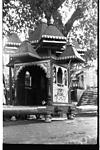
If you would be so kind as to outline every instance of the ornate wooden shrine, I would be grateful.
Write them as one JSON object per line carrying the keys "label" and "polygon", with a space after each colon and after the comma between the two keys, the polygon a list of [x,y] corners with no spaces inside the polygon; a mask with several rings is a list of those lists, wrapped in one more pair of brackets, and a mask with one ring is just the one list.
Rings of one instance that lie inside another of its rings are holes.
{"label": "ornate wooden shrine", "polygon": [[15,97],[13,101],[11,96],[11,100],[14,105],[36,106],[49,105],[65,105],[72,102],[71,101],[69,94],[70,80],[70,64],[73,63],[79,63],[84,62],[84,60],[77,51],[74,46],[66,44],[66,37],[64,37],[62,33],[54,26],[52,20],[49,25],[45,22],[41,22],[36,29],[29,34],[29,38],[23,42],[21,44],[17,50],[15,54],[11,55],[11,57],[10,61],[8,65],[12,70],[14,73],[14,81]]}

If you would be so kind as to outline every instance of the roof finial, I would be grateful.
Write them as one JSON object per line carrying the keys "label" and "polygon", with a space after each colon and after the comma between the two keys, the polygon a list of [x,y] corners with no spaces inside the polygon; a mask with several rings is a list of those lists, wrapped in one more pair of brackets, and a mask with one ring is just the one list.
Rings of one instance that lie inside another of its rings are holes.
{"label": "roof finial", "polygon": [[27,26],[26,30],[25,39],[28,40],[29,38],[29,28]]}
{"label": "roof finial", "polygon": [[45,13],[43,12],[41,20],[42,22],[47,23],[47,19],[45,17]]}
{"label": "roof finial", "polygon": [[51,16],[50,20],[50,24],[53,24],[54,22],[53,16]]}

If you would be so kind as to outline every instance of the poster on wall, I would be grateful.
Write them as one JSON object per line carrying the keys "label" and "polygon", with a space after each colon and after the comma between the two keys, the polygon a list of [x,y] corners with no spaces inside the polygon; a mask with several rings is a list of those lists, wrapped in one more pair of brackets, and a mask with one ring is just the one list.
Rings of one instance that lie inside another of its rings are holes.
{"label": "poster on wall", "polygon": [[68,89],[66,88],[61,88],[55,87],[54,90],[53,98],[53,102],[64,103],[68,103]]}

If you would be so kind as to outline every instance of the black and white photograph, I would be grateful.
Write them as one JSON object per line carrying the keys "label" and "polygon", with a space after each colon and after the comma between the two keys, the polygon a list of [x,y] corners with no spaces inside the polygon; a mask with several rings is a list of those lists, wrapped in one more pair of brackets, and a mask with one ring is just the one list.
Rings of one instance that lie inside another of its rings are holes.
{"label": "black and white photograph", "polygon": [[94,146],[98,144],[98,82],[98,40],[98,0],[2,0],[2,88],[2,105],[3,111],[2,115],[3,129],[3,145],[9,144],[22,145],[20,144],[29,145],[59,145],[70,145],[81,145],[85,146],[90,145]]}

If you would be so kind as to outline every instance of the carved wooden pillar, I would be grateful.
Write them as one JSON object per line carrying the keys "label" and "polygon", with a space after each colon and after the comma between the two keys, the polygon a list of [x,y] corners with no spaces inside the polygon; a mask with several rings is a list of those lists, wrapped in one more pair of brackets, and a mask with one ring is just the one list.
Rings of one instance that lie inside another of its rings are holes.
{"label": "carved wooden pillar", "polygon": [[14,84],[15,94],[14,101],[14,105],[18,105],[17,92],[17,90],[18,86],[17,88],[18,84],[18,74],[22,68],[22,66],[18,65],[19,66],[14,66]]}
{"label": "carved wooden pillar", "polygon": [[71,103],[71,75],[70,70],[71,66],[71,62],[69,62],[68,66],[69,64],[68,71],[68,102]]}
{"label": "carved wooden pillar", "polygon": [[10,66],[9,71],[9,85],[10,97],[10,105],[12,105],[12,71]]}
{"label": "carved wooden pillar", "polygon": [[48,86],[47,84],[48,88],[48,92],[47,105],[52,105],[52,91],[51,78],[51,64],[52,63],[48,62],[47,68],[47,72],[48,84],[47,82]]}
{"label": "carved wooden pillar", "polygon": [[52,103],[52,97],[51,84],[51,78],[48,78],[48,86],[47,84],[48,88],[48,92],[47,105],[51,105]]}
{"label": "carved wooden pillar", "polygon": [[14,105],[17,105],[17,80],[15,80],[14,85],[15,92]]}
{"label": "carved wooden pillar", "polygon": [[15,91],[14,96],[15,94],[14,99],[14,105],[17,105],[17,77],[16,72],[16,68],[14,68],[14,89]]}
{"label": "carved wooden pillar", "polygon": [[48,62],[44,62],[40,64],[37,64],[42,67],[45,71],[47,79],[47,105],[51,105],[52,103],[52,91],[51,78],[51,65],[50,61],[46,61]]}
{"label": "carved wooden pillar", "polygon": [[47,79],[47,105],[51,105],[52,101],[52,97],[51,84],[51,66],[50,61],[46,62],[45,62],[41,64],[41,67],[45,70]]}

